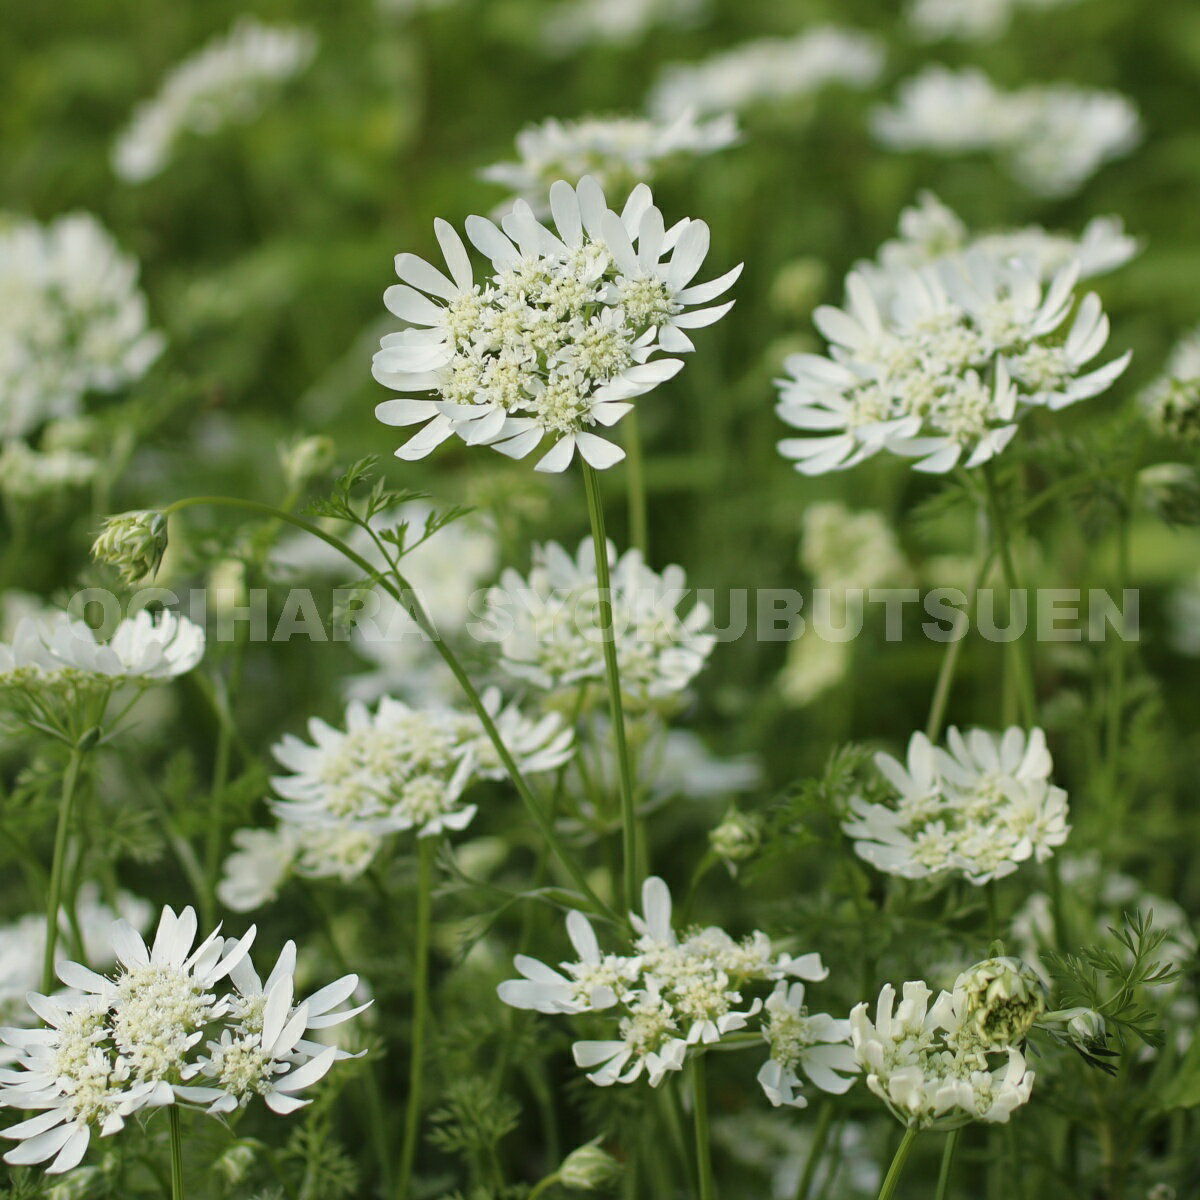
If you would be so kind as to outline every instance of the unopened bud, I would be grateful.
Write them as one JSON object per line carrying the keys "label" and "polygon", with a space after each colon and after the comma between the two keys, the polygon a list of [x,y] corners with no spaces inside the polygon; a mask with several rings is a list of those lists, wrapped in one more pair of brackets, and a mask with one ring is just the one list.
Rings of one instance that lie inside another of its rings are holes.
{"label": "unopened bud", "polygon": [[1011,957],[998,957],[979,962],[960,974],[952,990],[962,1003],[963,1025],[977,1036],[985,1047],[995,1050],[1017,1045],[1024,1040],[1033,1024],[1046,1008],[1045,986],[1033,969],[1019,959]]}
{"label": "unopened bud", "polygon": [[331,438],[320,434],[303,438],[280,450],[280,459],[286,481],[289,489],[300,489],[311,479],[331,469],[334,464],[336,452],[335,445]]}
{"label": "unopened bud", "polygon": [[731,865],[748,859],[759,849],[762,835],[761,820],[757,815],[744,813],[735,806],[728,809],[721,822],[709,832],[709,842],[712,852]]}
{"label": "unopened bud", "polygon": [[576,1149],[564,1159],[558,1173],[560,1182],[564,1187],[586,1191],[598,1190],[615,1181],[621,1171],[621,1164],[599,1146],[598,1141],[592,1141]]}
{"label": "unopened bud", "polygon": [[228,1148],[217,1158],[214,1165],[216,1170],[229,1185],[236,1185],[242,1182],[255,1162],[256,1156],[256,1148],[251,1142],[239,1141]]}
{"label": "unopened bud", "polygon": [[92,547],[92,555],[97,561],[116,567],[125,583],[134,584],[156,573],[167,548],[167,521],[161,512],[143,510],[128,512],[107,518]]}

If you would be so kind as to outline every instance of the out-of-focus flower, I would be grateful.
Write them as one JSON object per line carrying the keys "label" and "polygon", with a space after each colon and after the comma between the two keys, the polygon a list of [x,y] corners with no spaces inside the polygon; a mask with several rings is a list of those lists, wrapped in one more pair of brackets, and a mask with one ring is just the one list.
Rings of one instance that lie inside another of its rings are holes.
{"label": "out-of-focus flower", "polygon": [[597,1140],[575,1149],[564,1159],[557,1173],[561,1185],[570,1189],[586,1191],[598,1190],[609,1185],[620,1176],[622,1169],[621,1164],[603,1149]]}
{"label": "out-of-focus flower", "polygon": [[965,737],[952,727],[947,734],[949,751],[935,748],[921,732],[911,736],[906,767],[888,754],[876,754],[875,764],[897,795],[887,806],[854,797],[842,828],[854,841],[856,853],[881,871],[916,880],[956,872],[977,886],[1012,873],[1026,860],[1046,861],[1068,836],[1066,792],[1048,782],[1053,765],[1041,729],[1027,735],[1016,726],[999,735],[973,729]]}
{"label": "out-of-focus flower", "polygon": [[756,814],[743,812],[735,806],[728,809],[720,823],[709,832],[709,845],[712,852],[725,862],[733,872],[737,864],[753,856],[762,842],[762,821]]}
{"label": "out-of-focus flower", "polygon": [[[605,679],[604,636],[599,624],[599,597],[593,540],[585,538],[574,557],[555,542],[535,548],[534,566],[527,578],[510,569],[502,573],[499,585],[489,591],[480,634],[498,643],[503,670],[516,678],[553,693]],[[673,565],[658,574],[646,566],[639,550],[629,550],[619,558],[609,544],[612,626],[622,686],[631,705],[640,709],[675,702],[704,665],[717,639],[705,631],[711,617],[707,606],[698,602],[682,617],[676,609],[687,591],[683,569]]]}
{"label": "out-of-focus flower", "polygon": [[681,28],[698,24],[711,10],[713,0],[567,0],[550,9],[542,26],[542,36],[545,47],[552,52],[564,54],[599,44],[628,45],[638,40],[655,27]]}
{"label": "out-of-focus flower", "polygon": [[746,110],[755,106],[802,98],[834,83],[864,90],[876,82],[884,65],[884,50],[877,38],[862,32],[831,25],[814,27],[792,38],[765,38],[741,44],[696,64],[680,63],[668,65],[650,94],[649,110],[667,118],[686,111],[709,113]]}
{"label": "out-of-focus flower", "polygon": [[11,501],[24,503],[58,495],[67,490],[84,486],[92,481],[98,471],[99,462],[89,455],[70,450],[35,450],[22,440],[13,438],[5,442],[0,453],[0,492]]}
{"label": "out-of-focus flower", "polygon": [[993,40],[1007,29],[1015,13],[1022,8],[1044,10],[1072,4],[1078,0],[911,0],[906,10],[906,20],[916,36],[922,40],[933,41],[944,39],[968,42],[983,42]]}
{"label": "out-of-focus flower", "polygon": [[945,155],[984,151],[998,153],[1009,172],[1034,193],[1055,197],[1071,195],[1106,162],[1128,154],[1142,138],[1138,112],[1129,99],[1115,92],[1090,91],[1071,85],[1033,85],[1008,93],[996,87],[984,72],[972,66],[955,71],[933,64],[902,83],[895,104],[875,110],[872,127],[878,141],[893,150],[922,150]]}
{"label": "out-of-focus flower", "polygon": [[112,164],[117,176],[128,183],[141,183],[160,174],[169,163],[181,138],[186,134],[211,135],[231,124],[248,122],[258,115],[281,85],[304,70],[316,55],[317,39],[311,30],[293,26],[267,25],[251,17],[241,17],[230,30],[172,68],[154,97],[138,105],[112,148]]}
{"label": "out-of-focus flower", "polygon": [[162,336],[149,329],[146,301],[138,286],[137,262],[122,253],[111,236],[91,214],[77,213],[60,217],[46,225],[20,220],[0,224],[0,293],[6,298],[0,318],[0,438],[24,437],[48,421],[78,415],[86,394],[116,392],[141,379],[164,348]]}
{"label": "out-of-focus flower", "polygon": [[907,564],[890,524],[880,512],[870,509],[854,512],[838,501],[826,501],[808,505],[802,517],[801,562],[814,579],[815,586],[840,591],[852,588],[863,589],[896,584],[908,574]]}
{"label": "out-of-focus flower", "polygon": [[1163,373],[1142,395],[1142,402],[1151,426],[1161,436],[1189,447],[1200,442],[1200,327],[1180,339],[1173,348]]}
{"label": "out-of-focus flower", "polygon": [[526,201],[540,219],[549,215],[548,192],[557,179],[574,184],[585,176],[593,176],[606,193],[626,193],[640,182],[650,183],[663,167],[680,158],[706,155],[734,144],[740,139],[736,121],[729,113],[701,122],[690,110],[668,120],[650,117],[587,117],[566,122],[553,118],[521,130],[516,139],[518,161],[498,163],[483,170],[480,177],[507,188],[513,197]]}
{"label": "out-of-focus flower", "polygon": [[411,327],[385,336],[372,364],[377,381],[405,392],[434,392],[436,399],[401,396],[378,404],[375,415],[387,425],[424,427],[395,453],[403,459],[421,459],[452,435],[469,445],[487,445],[512,458],[525,458],[549,436],[554,444],[537,462],[538,470],[561,473],[578,453],[596,470],[613,466],[625,452],[592,430],[615,425],[632,408],[631,402],[677,374],[684,362],[654,355],[695,349],[685,330],[710,325],[726,314],[732,304],[711,305],[740,275],[740,266],[705,284],[692,284],[709,248],[709,230],[703,221],[686,219],[667,229],[646,185],[635,187],[620,214],[610,210],[598,182],[586,175],[575,188],[561,179],[549,189],[556,233],[539,222],[528,204],[518,199],[499,227],[478,215],[466,219],[467,238],[491,262],[493,274],[477,285],[465,246],[449,223],[435,220],[435,230],[450,276],[410,253],[396,256],[396,271],[404,283],[387,289],[384,303]]}

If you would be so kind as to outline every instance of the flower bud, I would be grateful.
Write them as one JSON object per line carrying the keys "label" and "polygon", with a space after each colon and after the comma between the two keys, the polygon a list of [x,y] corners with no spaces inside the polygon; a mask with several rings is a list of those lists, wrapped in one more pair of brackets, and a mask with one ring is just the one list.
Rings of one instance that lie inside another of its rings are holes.
{"label": "flower bud", "polygon": [[1046,1008],[1045,986],[1032,968],[1017,958],[999,957],[981,961],[960,974],[953,989],[962,1006],[963,1027],[976,1035],[987,1049],[1001,1049],[1021,1044],[1033,1024]]}
{"label": "flower bud", "polygon": [[1102,1015],[1094,1010],[1083,1008],[1067,1010],[1072,1014],[1067,1021],[1068,1032],[1074,1042],[1085,1047],[1103,1043],[1106,1038],[1106,1024]]}
{"label": "flower bud", "polygon": [[1200,379],[1166,377],[1154,384],[1145,395],[1144,401],[1151,426],[1162,437],[1188,445],[1194,445],[1200,441]]}
{"label": "flower bud", "polygon": [[598,1190],[615,1181],[621,1171],[620,1163],[600,1147],[597,1140],[576,1149],[565,1158],[558,1172],[559,1180],[564,1187],[586,1191]]}
{"label": "flower bud", "polygon": [[117,568],[123,581],[128,584],[133,584],[157,572],[167,547],[167,520],[160,512],[144,510],[124,513],[107,518],[92,547],[92,555],[97,561]]}
{"label": "flower bud", "polygon": [[333,440],[326,436],[314,435],[303,438],[280,450],[280,460],[288,487],[293,490],[303,487],[310,479],[333,468],[336,452]]}
{"label": "flower bud", "polygon": [[730,865],[746,860],[756,852],[761,842],[761,821],[756,815],[744,813],[734,805],[726,813],[722,820],[709,834],[709,843],[713,853]]}
{"label": "flower bud", "polygon": [[1194,468],[1184,463],[1161,463],[1141,470],[1137,476],[1138,493],[1147,508],[1167,523],[1173,525],[1200,525],[1200,482]]}
{"label": "flower bud", "polygon": [[243,1181],[254,1164],[256,1157],[256,1147],[248,1141],[238,1141],[228,1148],[217,1158],[214,1164],[215,1169],[228,1184],[237,1185]]}

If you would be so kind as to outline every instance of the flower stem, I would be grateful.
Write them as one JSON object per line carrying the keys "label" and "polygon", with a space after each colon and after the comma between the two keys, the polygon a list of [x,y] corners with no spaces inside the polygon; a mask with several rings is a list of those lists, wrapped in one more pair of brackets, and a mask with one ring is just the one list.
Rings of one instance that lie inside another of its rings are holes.
{"label": "flower stem", "polygon": [[[1003,499],[988,463],[981,468],[984,483],[993,544],[1000,558],[1005,581],[1011,597],[1022,594],[1011,545],[1011,534]],[[1010,644],[1010,658],[1014,668],[1021,718],[1026,731],[1036,726],[1036,700],[1026,642],[1023,636],[1014,639]],[[1028,606],[1026,598],[1026,619],[1028,619]]]}
{"label": "flower stem", "polygon": [[185,1195],[183,1169],[183,1150],[178,1105],[172,1104],[168,1108],[171,1151],[171,1186],[172,1200],[184,1200]]}
{"label": "flower stem", "polygon": [[877,1200],[890,1200],[894,1193],[906,1162],[919,1131],[918,1127],[914,1125],[908,1125],[903,1137],[895,1153],[888,1171],[877,1196]]}
{"label": "flower stem", "polygon": [[582,463],[595,553],[599,606],[599,626],[603,645],[611,716],[618,767],[621,805],[624,894],[626,910],[632,909],[636,902],[636,855],[637,839],[634,782],[626,731],[613,619],[612,596],[603,510],[596,473],[590,465]]}
{"label": "flower stem", "polygon": [[834,1114],[833,1104],[827,1100],[822,1103],[816,1127],[813,1133],[811,1146],[796,1193],[796,1200],[808,1200],[818,1167],[823,1155]]}
{"label": "flower stem", "polygon": [[557,1171],[538,1182],[528,1194],[527,1200],[535,1200],[551,1187],[559,1181],[560,1177]]}
{"label": "flower stem", "polygon": [[647,504],[642,449],[636,404],[624,418],[627,479],[629,543],[646,557],[648,553],[648,533]]}
{"label": "flower stem", "polygon": [[947,1134],[940,1166],[935,1200],[947,1200],[952,1166],[961,1130],[955,1129]]}
{"label": "flower stem", "polygon": [[55,962],[59,929],[59,913],[61,905],[65,868],[66,852],[73,812],[74,798],[83,759],[86,749],[77,744],[71,750],[63,781],[58,812],[47,903],[46,930],[42,978],[42,992],[47,995],[53,990],[55,978]]}
{"label": "flower stem", "polygon": [[692,1061],[693,1114],[700,1200],[714,1200],[715,1192],[711,1157],[705,1065],[703,1053],[697,1053]]}
{"label": "flower stem", "polygon": [[397,1200],[409,1200],[420,1120],[426,1028],[429,1006],[429,952],[434,839],[427,837],[418,839],[418,864],[414,996],[410,1062],[409,1085],[398,1187],[396,1194]]}
{"label": "flower stem", "polygon": [[392,571],[399,585],[394,584],[373,564],[336,536],[315,523],[264,503],[235,497],[195,496],[174,502],[162,511],[165,518],[187,507],[200,506],[228,507],[275,518],[311,534],[334,548],[381,587],[409,613],[451,671],[493,745],[512,782],[539,831],[579,890],[597,912],[615,920],[615,915],[588,884],[582,870],[562,844],[499,732],[481,697],[456,655],[446,644],[399,571]]}

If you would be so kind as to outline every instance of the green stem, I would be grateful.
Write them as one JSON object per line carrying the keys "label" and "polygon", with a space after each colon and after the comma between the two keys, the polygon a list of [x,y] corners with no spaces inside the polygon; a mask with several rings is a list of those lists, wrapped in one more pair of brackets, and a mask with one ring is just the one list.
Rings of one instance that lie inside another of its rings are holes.
{"label": "green stem", "polygon": [[703,1053],[698,1053],[692,1060],[693,1109],[696,1153],[700,1200],[714,1200],[715,1194],[711,1156],[705,1064]]}
{"label": "green stem", "polygon": [[63,780],[58,812],[47,903],[46,930],[42,977],[42,992],[48,994],[53,990],[55,979],[55,961],[59,931],[59,919],[65,870],[66,852],[73,812],[74,797],[83,760],[86,750],[77,744],[72,749]]}
{"label": "green stem", "polygon": [[419,1130],[426,1030],[429,1006],[429,952],[434,839],[420,837],[418,855],[417,906],[414,991],[414,1007],[411,1042],[409,1085],[398,1187],[396,1194],[397,1200],[409,1200]]}
{"label": "green stem", "polygon": [[812,1136],[812,1142],[803,1173],[800,1179],[796,1194],[796,1200],[808,1200],[818,1167],[823,1155],[834,1114],[833,1104],[827,1100],[822,1103],[816,1127]]}
{"label": "green stem", "polygon": [[642,449],[636,404],[624,419],[625,436],[629,542],[631,546],[641,551],[644,557],[648,554],[648,533],[647,504]]}
{"label": "green stem", "polygon": [[184,1200],[185,1195],[183,1169],[183,1149],[178,1106],[173,1104],[168,1107],[171,1150],[171,1188],[172,1200]]}
{"label": "green stem", "polygon": [[398,586],[386,578],[375,566],[340,539],[313,522],[263,503],[234,497],[196,496],[177,501],[162,510],[165,518],[185,508],[202,505],[233,508],[274,518],[310,533],[335,549],[381,587],[409,613],[451,671],[493,745],[512,782],[539,831],[579,890],[596,911],[616,921],[615,915],[589,885],[580,867],[566,851],[499,732],[479,693],[455,654],[446,644],[418,601],[414,592],[398,571],[394,571]]}
{"label": "green stem", "polygon": [[[993,543],[999,555],[1006,584],[1011,595],[1022,595],[1012,549],[1011,536],[1004,504],[989,464],[985,464],[982,469]],[[1036,725],[1036,701],[1030,665],[1026,649],[1027,644],[1023,636],[1014,639],[1008,646],[1014,669],[1022,721],[1027,731]],[[1028,621],[1028,604],[1026,600],[1026,618]]]}
{"label": "green stem", "polygon": [[[206,926],[214,925],[216,919],[217,901],[216,893],[220,872],[223,835],[225,795],[229,772],[232,742],[231,730],[233,726],[229,687],[214,687],[214,697],[220,705],[223,715],[218,719],[217,740],[210,789],[210,796],[205,845],[204,868],[205,889],[203,901],[207,915]],[[240,638],[234,653],[238,656],[230,682],[240,677],[240,665],[246,642]]]}
{"label": "green stem", "polygon": [[599,629],[603,644],[611,716],[618,767],[621,806],[624,896],[626,911],[636,905],[636,850],[637,846],[636,813],[633,775],[627,740],[616,644],[613,626],[613,609],[603,509],[596,474],[590,465],[582,463],[595,553],[599,605]]}
{"label": "green stem", "polygon": [[560,1173],[556,1172],[539,1181],[528,1194],[527,1200],[535,1200],[560,1180]]}
{"label": "green stem", "polygon": [[938,1178],[935,1200],[947,1200],[949,1189],[949,1184],[953,1161],[961,1131],[956,1129],[949,1132],[946,1137]]}
{"label": "green stem", "polygon": [[889,1200],[893,1196],[906,1162],[919,1131],[915,1125],[909,1125],[906,1129],[903,1137],[896,1151],[886,1176],[878,1193],[877,1200]]}

